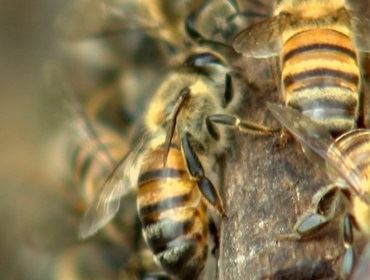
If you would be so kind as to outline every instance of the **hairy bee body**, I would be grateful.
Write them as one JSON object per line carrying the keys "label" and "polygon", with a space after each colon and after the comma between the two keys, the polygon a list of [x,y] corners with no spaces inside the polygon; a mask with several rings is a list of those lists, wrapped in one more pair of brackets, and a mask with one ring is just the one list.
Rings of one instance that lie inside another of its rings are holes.
{"label": "hairy bee body", "polygon": [[241,92],[224,57],[218,53],[205,49],[199,49],[188,54],[176,68],[166,76],[155,92],[142,119],[142,125],[133,135],[132,141],[133,147],[114,170],[85,214],[80,229],[80,237],[85,238],[93,234],[109,222],[116,214],[120,207],[120,200],[137,187],[137,207],[144,237],[158,262],[168,274],[181,279],[197,279],[201,274],[211,272],[208,268],[209,238],[213,239],[216,249],[218,245],[217,222],[212,215],[211,209],[222,217],[226,216],[222,200],[213,182],[218,182],[217,158],[230,147],[230,128],[238,129],[243,132],[271,133],[271,129],[255,124],[243,121],[233,114],[240,104]]}
{"label": "hairy bee body", "polygon": [[315,28],[310,29],[304,28],[296,30],[290,37],[285,40],[283,35],[283,44],[281,57],[282,75],[282,81],[285,103],[290,106],[299,110],[304,114],[325,125],[334,134],[342,133],[349,130],[355,126],[358,113],[359,96],[360,88],[360,72],[358,64],[357,53],[354,45],[349,36],[350,30],[343,26],[336,28],[322,26]]}
{"label": "hairy bee body", "polygon": [[171,145],[169,152],[166,167],[163,167],[160,160],[165,152],[163,146],[159,146],[148,152],[141,169],[138,181],[138,191],[137,202],[138,210],[143,229],[144,238],[155,255],[156,260],[160,263],[165,270],[184,279],[196,278],[204,266],[208,251],[208,219],[205,205],[195,181],[191,179],[188,173],[182,153],[177,145]]}
{"label": "hairy bee body", "polygon": [[283,0],[278,2],[274,17],[245,29],[235,37],[233,45],[236,50],[248,56],[263,58],[275,56],[279,59],[280,65],[279,82],[285,104],[300,111],[305,115],[325,126],[333,136],[337,136],[357,126],[361,110],[360,106],[368,106],[361,103],[362,79],[359,59],[360,53],[369,51],[370,47],[369,40],[365,39],[368,27],[368,20],[359,18],[353,15],[343,0],[336,1],[306,0]]}
{"label": "hairy bee body", "polygon": [[[342,136],[337,139],[333,145],[344,155],[352,161],[354,169],[360,176],[362,192],[366,195],[370,195],[370,130],[360,129],[356,129],[342,135]],[[363,201],[359,196],[351,195],[351,211],[354,218],[361,231],[365,233],[370,238],[370,205]],[[348,176],[352,176],[353,170],[343,167],[349,174]],[[336,178],[335,173],[332,177],[334,182],[341,178]],[[330,175],[330,165],[327,165],[328,172]],[[330,147],[328,153],[332,152]],[[346,165],[346,162],[341,163]]]}

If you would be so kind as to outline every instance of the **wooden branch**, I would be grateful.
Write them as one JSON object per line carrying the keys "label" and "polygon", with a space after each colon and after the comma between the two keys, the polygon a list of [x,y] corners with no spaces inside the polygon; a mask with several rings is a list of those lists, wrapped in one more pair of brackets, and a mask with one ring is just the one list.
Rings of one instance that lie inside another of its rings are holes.
{"label": "wooden branch", "polygon": [[[343,249],[338,227],[334,224],[329,233],[305,242],[285,241],[276,241],[277,234],[290,233],[296,220],[307,208],[311,201],[313,194],[321,187],[329,182],[324,172],[307,160],[303,154],[299,144],[294,140],[289,141],[285,148],[278,150],[275,145],[279,135],[267,136],[256,136],[237,134],[235,147],[236,151],[234,156],[227,156],[224,184],[224,194],[228,216],[228,220],[222,223],[220,256],[219,261],[219,279],[231,279],[235,280],[248,279],[337,279]],[[266,102],[278,101],[276,90],[266,90],[262,92],[252,91],[247,99],[241,114],[245,119],[254,120],[270,125],[277,125],[265,107]]]}

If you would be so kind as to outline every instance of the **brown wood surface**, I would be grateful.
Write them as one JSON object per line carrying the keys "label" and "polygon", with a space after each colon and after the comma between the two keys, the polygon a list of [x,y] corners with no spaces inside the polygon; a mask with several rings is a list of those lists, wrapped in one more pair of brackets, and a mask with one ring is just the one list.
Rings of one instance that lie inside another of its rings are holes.
{"label": "brown wood surface", "polygon": [[[220,256],[219,261],[219,279],[337,279],[337,273],[343,249],[338,227],[334,226],[329,230],[329,234],[323,234],[318,238],[303,242],[287,241],[277,241],[277,235],[290,232],[297,219],[307,208],[314,193],[321,187],[329,182],[324,172],[307,160],[301,151],[299,144],[292,139],[283,149],[278,149],[276,145],[279,135],[267,136],[253,136],[236,133],[234,155],[227,155],[224,183],[224,194],[228,216],[228,220],[222,223]],[[278,125],[267,111],[265,105],[267,101],[273,102],[278,100],[277,90],[272,86],[268,86],[263,90],[251,90],[246,93],[246,97],[241,114],[245,119],[254,120],[272,125]],[[263,75],[250,78],[250,70],[246,75],[248,79],[255,80]],[[256,65],[256,61],[249,65]]]}

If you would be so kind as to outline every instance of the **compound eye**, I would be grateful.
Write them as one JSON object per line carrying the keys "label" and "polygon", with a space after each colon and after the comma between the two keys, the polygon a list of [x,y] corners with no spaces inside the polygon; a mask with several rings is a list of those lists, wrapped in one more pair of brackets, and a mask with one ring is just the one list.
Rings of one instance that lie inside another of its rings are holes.
{"label": "compound eye", "polygon": [[225,64],[220,58],[215,55],[211,53],[201,53],[199,54],[194,54],[190,56],[185,60],[184,64],[185,66],[196,67],[206,67],[210,65],[208,64],[216,64],[220,65],[225,66]]}

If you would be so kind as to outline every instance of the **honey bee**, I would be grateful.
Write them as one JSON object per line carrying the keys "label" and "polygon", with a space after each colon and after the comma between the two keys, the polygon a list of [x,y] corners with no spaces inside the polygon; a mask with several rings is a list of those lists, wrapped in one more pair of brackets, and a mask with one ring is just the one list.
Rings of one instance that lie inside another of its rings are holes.
{"label": "honey bee", "polygon": [[[213,45],[222,44],[229,45],[233,36],[244,27],[256,20],[267,17],[267,15],[255,10],[257,9],[248,6],[247,10],[245,6],[243,11],[239,2],[234,0],[205,0],[198,8],[191,11],[185,21],[185,30],[188,37],[199,45],[204,45],[208,44]],[[259,1],[254,1],[260,6],[264,5]]]}
{"label": "honey bee", "polygon": [[208,253],[208,237],[210,232],[216,244],[218,239],[217,228],[213,219],[207,212],[209,208],[222,217],[227,217],[220,194],[209,178],[212,174],[210,168],[212,160],[224,152],[229,146],[230,134],[228,129],[233,128],[246,132],[270,133],[272,129],[256,124],[242,121],[233,114],[240,102],[241,95],[233,79],[226,61],[220,54],[207,50],[194,50],[183,59],[181,65],[168,75],[155,93],[142,120],[143,125],[133,136],[133,148],[122,160],[108,179],[84,216],[80,229],[80,237],[85,238],[93,234],[111,220],[120,208],[120,200],[137,187],[137,207],[145,240],[154,254],[156,261],[170,274],[182,279],[194,279],[199,276],[205,265]]}
{"label": "honey bee", "polygon": [[364,249],[360,259],[358,262],[351,278],[353,280],[366,280],[370,274],[370,242]]}
{"label": "honey bee", "polygon": [[184,27],[184,23],[186,18],[191,11],[196,9],[204,0],[190,0],[182,1],[160,0],[153,1],[149,0],[139,0],[138,3],[141,10],[144,15],[148,15],[149,21],[153,24],[153,28],[147,30],[154,36],[167,43],[170,47],[181,48],[185,45],[186,39],[186,35]]}
{"label": "honey bee", "polygon": [[370,130],[362,129],[355,129],[347,132],[334,140],[327,128],[294,109],[268,103],[268,108],[281,124],[285,127],[302,143],[306,145],[325,161],[326,171],[332,183],[318,191],[314,196],[308,211],[300,217],[294,227],[293,233],[282,237],[287,238],[300,239],[308,237],[322,229],[335,219],[342,212],[343,226],[342,230],[345,252],[343,257],[341,274],[343,278],[348,278],[352,270],[355,256],[353,245],[353,225],[370,240],[370,197],[369,180],[370,164],[369,160],[370,150]]}
{"label": "honey bee", "polygon": [[359,64],[359,53],[370,51],[370,41],[367,34],[370,26],[368,19],[356,17],[347,7],[344,0],[332,0],[328,1],[316,0],[283,0],[278,3],[274,17],[251,26],[236,35],[233,42],[233,46],[237,52],[249,57],[264,58],[279,56],[281,72],[281,86],[285,104],[300,111],[305,115],[324,125],[335,136],[354,128],[362,110],[360,102],[361,80],[361,72]]}

